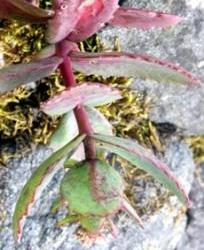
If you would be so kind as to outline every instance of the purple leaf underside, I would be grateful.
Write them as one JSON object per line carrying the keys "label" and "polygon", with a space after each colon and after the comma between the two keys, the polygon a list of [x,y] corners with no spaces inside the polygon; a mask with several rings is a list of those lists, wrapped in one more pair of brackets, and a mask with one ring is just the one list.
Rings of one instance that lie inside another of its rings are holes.
{"label": "purple leaf underside", "polygon": [[83,1],[83,2],[80,7],[81,11],[81,16],[76,26],[69,36],[68,37],[69,40],[74,41],[81,41],[89,37],[95,33],[106,23],[113,17],[115,11],[117,10],[118,6],[118,0],[86,0],[88,1]]}
{"label": "purple leaf underside", "polygon": [[174,83],[178,83],[190,85],[193,84],[198,84],[201,82],[195,76],[183,68],[174,64],[159,59],[151,56],[146,55],[136,54],[125,52],[114,52],[94,53],[72,52],[70,55],[72,62],[74,70],[81,72],[87,75],[101,75],[106,77],[113,76],[118,76],[131,77],[145,79],[154,80],[158,82]]}
{"label": "purple leaf underside", "polygon": [[61,115],[68,112],[73,109],[78,105],[92,106],[97,106],[109,103],[113,101],[117,100],[121,98],[121,96],[118,90],[102,84],[98,83],[84,83],[75,87],[72,87],[63,91],[45,103],[41,106],[42,110],[47,114],[52,116],[57,115]]}
{"label": "purple leaf underside", "polygon": [[45,22],[53,16],[53,11],[49,11],[41,9],[24,0],[1,0],[0,3],[0,18],[4,19],[19,19],[23,21],[35,23],[41,22]]}
{"label": "purple leaf underside", "polygon": [[13,89],[18,86],[29,83],[35,81],[40,80],[41,78],[49,76],[59,65],[62,61],[62,59],[58,57],[54,56],[55,57],[51,57],[38,60],[30,62],[31,63],[25,63],[13,65],[0,69],[0,92],[4,92],[9,91]]}
{"label": "purple leaf underside", "polygon": [[47,41],[50,43],[56,43],[62,40],[67,37],[68,34],[73,30],[77,23],[80,17],[80,12],[79,8],[82,1],[83,0],[58,0],[60,1],[55,1],[54,6],[55,12],[55,16],[49,21],[48,26],[47,37]]}
{"label": "purple leaf underside", "polygon": [[134,28],[134,27],[142,29],[149,29],[154,27],[157,28],[165,28],[176,24],[181,21],[182,18],[178,16],[160,12],[155,12],[144,9],[128,8],[121,7],[114,13],[114,17],[109,22],[110,24],[119,26],[123,26],[129,28]]}

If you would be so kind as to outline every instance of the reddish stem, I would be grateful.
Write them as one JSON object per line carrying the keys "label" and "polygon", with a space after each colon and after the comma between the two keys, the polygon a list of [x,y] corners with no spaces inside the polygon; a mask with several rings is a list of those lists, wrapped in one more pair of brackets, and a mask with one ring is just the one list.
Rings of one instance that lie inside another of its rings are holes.
{"label": "reddish stem", "polygon": [[[74,113],[77,121],[79,132],[88,135],[84,141],[84,144],[86,159],[95,159],[96,157],[96,152],[95,145],[93,139],[91,139],[89,135],[91,135],[93,132],[87,113],[85,109],[82,105],[78,105],[74,110]],[[63,62],[59,67],[62,76],[65,84],[66,88],[73,87],[76,83],[72,68],[70,57],[67,55],[68,51],[67,53],[66,41],[64,40],[57,44],[56,49],[58,57],[59,56],[63,58]]]}

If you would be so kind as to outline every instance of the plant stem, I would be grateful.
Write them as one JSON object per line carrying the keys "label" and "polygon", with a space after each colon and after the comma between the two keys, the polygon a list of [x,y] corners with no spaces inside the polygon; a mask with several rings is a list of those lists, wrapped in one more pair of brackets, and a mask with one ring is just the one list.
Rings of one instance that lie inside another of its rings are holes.
{"label": "plant stem", "polygon": [[[86,139],[84,141],[85,154],[86,158],[92,160],[96,158],[96,150],[94,141],[90,137],[90,136],[93,132],[87,113],[83,105],[78,105],[74,110],[74,112],[76,119],[78,125],[79,133],[83,133],[87,135]],[[63,58],[63,62],[59,67],[62,76],[66,87],[67,88],[75,86],[76,83],[72,68],[70,57],[67,55],[68,53],[66,49],[66,43],[65,45],[65,40],[57,44],[56,51],[57,51],[57,55]]]}

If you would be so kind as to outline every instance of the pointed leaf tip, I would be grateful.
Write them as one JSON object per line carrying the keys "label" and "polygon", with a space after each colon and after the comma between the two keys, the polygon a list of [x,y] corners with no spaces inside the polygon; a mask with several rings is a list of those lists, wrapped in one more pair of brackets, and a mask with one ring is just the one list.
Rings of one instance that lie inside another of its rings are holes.
{"label": "pointed leaf tip", "polygon": [[124,211],[128,212],[132,217],[133,215],[133,217],[136,221],[141,227],[142,228],[144,229],[144,225],[142,221],[137,213],[134,208],[130,205],[126,199],[123,199],[122,202],[121,207]]}

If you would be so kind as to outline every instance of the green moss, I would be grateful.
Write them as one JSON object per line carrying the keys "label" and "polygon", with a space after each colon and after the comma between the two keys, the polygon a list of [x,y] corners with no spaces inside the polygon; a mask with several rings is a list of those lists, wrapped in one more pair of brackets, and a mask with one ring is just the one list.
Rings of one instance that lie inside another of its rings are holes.
{"label": "green moss", "polygon": [[193,155],[196,162],[198,164],[204,163],[204,136],[193,136],[191,137],[190,137],[186,139],[193,152]]}

